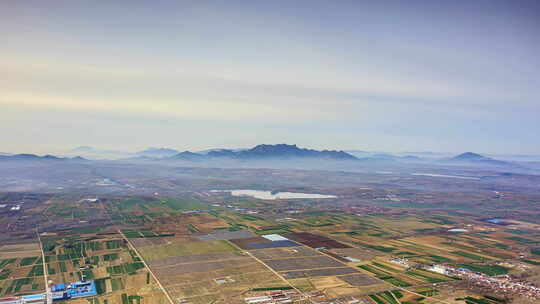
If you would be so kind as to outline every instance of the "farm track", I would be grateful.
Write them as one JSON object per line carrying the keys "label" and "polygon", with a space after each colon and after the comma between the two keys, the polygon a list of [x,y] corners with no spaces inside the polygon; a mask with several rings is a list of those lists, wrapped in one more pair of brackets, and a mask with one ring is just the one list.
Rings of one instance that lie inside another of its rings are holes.
{"label": "farm track", "polygon": [[121,230],[118,230],[118,232],[127,243],[130,248],[137,254],[146,268],[152,276],[156,281],[161,290],[163,291],[167,298],[170,303],[170,304],[174,304],[174,302],[169,294],[158,279],[154,272],[152,270],[148,265],[136,248],[132,245],[128,238],[123,234]]}
{"label": "farm track", "polygon": [[313,304],[317,304],[311,300],[306,294],[297,288],[285,278],[276,271],[266,264],[263,261],[256,257],[248,251],[242,249],[235,244],[229,241],[227,241],[228,243],[237,248],[242,252],[243,252],[251,257],[268,269],[273,273],[279,278],[301,295],[306,300]]}
{"label": "farm track", "polygon": [[52,296],[50,288],[48,283],[47,270],[47,265],[45,260],[45,256],[40,236],[37,228],[36,227],[36,232],[40,248],[42,261],[43,273],[46,291],[46,296],[47,304],[51,304],[52,302]]}

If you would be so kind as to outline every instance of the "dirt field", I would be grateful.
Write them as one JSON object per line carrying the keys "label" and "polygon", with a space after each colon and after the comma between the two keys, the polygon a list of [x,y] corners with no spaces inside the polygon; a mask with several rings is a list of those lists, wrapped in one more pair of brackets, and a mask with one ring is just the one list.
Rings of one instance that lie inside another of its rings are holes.
{"label": "dirt field", "polygon": [[255,237],[256,235],[248,231],[244,230],[234,231],[220,230],[218,231],[206,234],[198,235],[196,236],[198,239],[207,241],[210,240],[227,240],[238,239]]}
{"label": "dirt field", "polygon": [[378,256],[383,256],[384,254],[380,252],[377,251],[360,248],[337,248],[329,250],[335,254],[345,257],[349,257],[354,258],[360,260],[370,260]]}
{"label": "dirt field", "polygon": [[314,248],[322,248],[320,247],[329,248],[350,248],[350,246],[341,243],[322,235],[318,235],[306,232],[301,232],[295,233],[286,234],[285,237],[303,244],[309,247]]}
{"label": "dirt field", "polygon": [[331,276],[349,274],[354,273],[358,273],[358,271],[350,267],[342,267],[338,268],[315,269],[311,270],[295,271],[283,272],[282,274],[285,278],[289,279],[306,278],[322,276]]}
{"label": "dirt field", "polygon": [[28,244],[0,245],[0,259],[18,258],[22,257],[37,256],[42,255],[38,243],[29,243]]}
{"label": "dirt field", "polygon": [[343,265],[335,260],[326,256],[318,256],[315,257],[290,258],[286,259],[266,260],[265,263],[269,266],[276,271],[286,271],[308,269],[320,268],[331,267],[343,267]]}
{"label": "dirt field", "polygon": [[148,262],[149,266],[158,268],[163,266],[188,263],[204,262],[220,260],[225,260],[236,259],[243,256],[241,253],[235,252],[231,252],[227,253],[222,253],[208,254],[187,256],[175,257],[171,257],[159,260],[155,260]]}
{"label": "dirt field", "polygon": [[[195,303],[243,303],[244,294],[248,291],[255,288],[269,288],[279,286],[283,286],[284,282],[271,272],[264,266],[249,256],[234,252],[227,252],[223,253],[211,253],[196,255],[173,257],[151,261],[150,266],[174,300]],[[216,246],[221,246],[215,241],[207,241]],[[216,249],[208,248],[210,252]]]}
{"label": "dirt field", "polygon": [[273,259],[286,258],[303,257],[316,256],[320,256],[319,252],[303,247],[291,247],[287,248],[272,248],[257,250],[252,250],[249,252],[256,257],[262,260]]}
{"label": "dirt field", "polygon": [[160,245],[165,244],[170,241],[170,239],[166,237],[154,237],[150,238],[134,238],[130,240],[132,244],[136,247],[142,247],[147,246]]}
{"label": "dirt field", "polygon": [[216,241],[185,240],[184,240],[178,240],[164,245],[148,246],[138,248],[139,252],[142,254],[146,261],[150,261],[163,259],[169,257],[194,255],[214,253],[235,252],[237,249],[225,241],[220,240]]}
{"label": "dirt field", "polygon": [[164,265],[160,268],[156,268],[155,271],[159,277],[170,278],[176,274],[183,274],[199,272],[207,272],[216,271],[227,268],[231,267],[235,268],[243,266],[248,263],[252,262],[250,258],[246,257],[241,257],[236,259],[229,259],[221,261],[201,262],[191,263],[172,265]]}
{"label": "dirt field", "polygon": [[344,281],[353,286],[367,286],[372,285],[381,284],[381,281],[374,278],[370,276],[362,274],[352,274],[348,275],[340,276],[338,278]]}
{"label": "dirt field", "polygon": [[268,239],[258,236],[254,237],[252,237],[235,239],[231,239],[230,241],[240,248],[245,250],[249,250],[253,248],[248,244],[257,243],[263,243],[268,242]]}

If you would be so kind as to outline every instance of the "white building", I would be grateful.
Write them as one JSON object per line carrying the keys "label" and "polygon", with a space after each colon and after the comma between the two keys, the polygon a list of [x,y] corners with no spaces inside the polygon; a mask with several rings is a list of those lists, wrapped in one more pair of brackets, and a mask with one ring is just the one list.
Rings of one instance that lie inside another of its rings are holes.
{"label": "white building", "polygon": [[444,275],[447,274],[447,268],[445,266],[439,265],[433,265],[429,267],[428,266],[427,270],[442,274]]}

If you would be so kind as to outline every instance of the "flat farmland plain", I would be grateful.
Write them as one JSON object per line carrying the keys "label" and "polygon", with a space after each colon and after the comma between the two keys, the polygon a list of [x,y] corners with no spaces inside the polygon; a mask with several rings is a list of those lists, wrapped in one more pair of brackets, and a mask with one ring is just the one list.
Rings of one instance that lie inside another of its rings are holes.
{"label": "flat farmland plain", "polygon": [[285,282],[262,264],[224,240],[207,240],[178,238],[164,245],[136,247],[174,301],[182,303],[244,303],[244,298],[260,289],[264,290],[270,288],[291,288]]}

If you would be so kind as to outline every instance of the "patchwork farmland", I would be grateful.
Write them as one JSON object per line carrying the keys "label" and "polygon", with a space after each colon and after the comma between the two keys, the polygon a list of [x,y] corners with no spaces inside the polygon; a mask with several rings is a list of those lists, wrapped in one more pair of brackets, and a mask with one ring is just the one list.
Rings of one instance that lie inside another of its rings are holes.
{"label": "patchwork farmland", "polygon": [[[299,201],[268,201],[245,198],[216,197],[203,192],[176,199],[160,197],[114,197],[95,201],[82,199],[70,203],[61,217],[77,225],[86,219],[83,214],[104,216],[99,223],[106,221],[115,225],[83,227],[66,227],[60,230],[39,230],[44,256],[43,260],[35,229],[18,241],[0,246],[0,292],[3,297],[40,295],[46,292],[45,275],[53,288],[88,282],[95,283],[96,294],[88,293],[83,297],[62,298],[56,300],[80,304],[105,304],[294,303],[363,303],[368,304],[439,303],[466,304],[479,303],[502,304],[488,295],[508,302],[508,297],[520,297],[535,289],[535,274],[540,264],[540,235],[533,224],[515,220],[503,224],[491,223],[483,217],[466,216],[440,211],[427,214],[399,209],[387,212],[353,212],[345,207],[313,201],[306,203]],[[42,209],[45,215],[53,217],[50,210],[61,210],[62,199],[54,198]],[[75,213],[82,215],[81,219],[72,218]],[[514,292],[505,286],[521,288]],[[312,210],[327,206],[325,211]]]}

